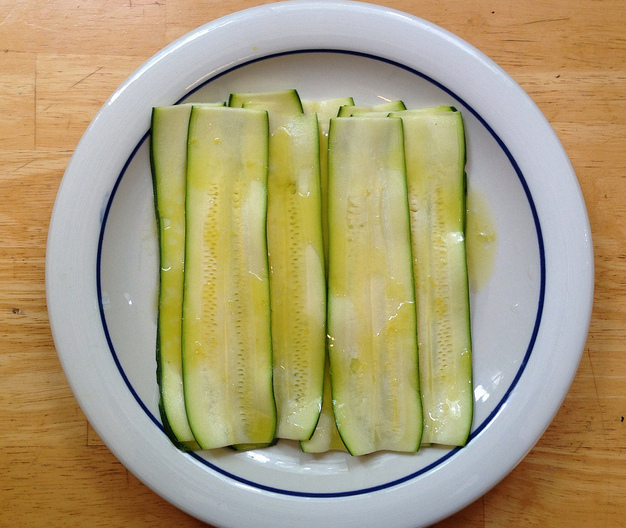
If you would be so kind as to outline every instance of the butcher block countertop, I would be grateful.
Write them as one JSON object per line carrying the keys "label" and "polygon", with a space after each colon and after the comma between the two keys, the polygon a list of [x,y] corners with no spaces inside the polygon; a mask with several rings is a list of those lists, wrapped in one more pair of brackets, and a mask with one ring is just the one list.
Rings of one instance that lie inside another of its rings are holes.
{"label": "butcher block countertop", "polygon": [[[170,42],[204,23],[259,3],[246,0],[3,0],[0,4],[0,527],[197,527],[205,525],[168,503],[135,478],[110,452],[84,417],[62,370],[49,328],[44,279],[47,233],[55,197],[68,161],[91,120],[115,89],[138,67]],[[553,422],[522,462],[488,493],[436,527],[626,527],[626,32],[626,4],[621,0],[522,1],[448,0],[381,0],[383,5],[416,15],[453,32],[484,52],[514,78],[537,104],[556,131],[576,171],[588,209],[595,253],[595,292],[590,331],[575,379]]]}

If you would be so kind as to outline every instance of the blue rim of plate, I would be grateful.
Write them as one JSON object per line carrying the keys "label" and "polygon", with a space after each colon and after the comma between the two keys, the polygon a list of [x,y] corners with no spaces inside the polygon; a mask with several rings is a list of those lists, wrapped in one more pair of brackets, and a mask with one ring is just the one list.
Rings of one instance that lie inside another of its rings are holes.
{"label": "blue rim of plate", "polygon": [[[429,82],[452,97],[466,108],[486,129],[506,155],[522,186],[530,208],[536,231],[540,265],[540,285],[537,311],[533,328],[526,351],[515,376],[506,392],[487,418],[470,433],[468,443],[478,436],[496,416],[521,378],[534,348],[543,313],[546,283],[546,274],[545,251],[541,226],[533,198],[525,178],[514,157],[501,139],[480,114],[450,89],[429,76],[415,69],[398,62],[371,54],[354,51],[321,48],[315,49],[292,50],[272,54],[251,60],[228,69],[210,78],[188,92],[174,104],[178,104],[195,92],[219,78],[233,71],[257,62],[283,56],[310,53],[325,53],[353,55],[383,62],[407,71]],[[98,304],[101,321],[109,349],[121,376],[135,400],[155,425],[166,435],[165,430],[161,422],[148,408],[139,396],[126,374],[115,350],[107,324],[102,296],[101,271],[102,249],[109,212],[119,186],[131,162],[140,148],[149,137],[149,129],[133,149],[115,182],[102,217],[97,252],[96,275]],[[240,483],[265,491],[291,496],[313,498],[335,498],[361,495],[390,488],[408,481],[426,473],[449,459],[463,448],[458,447],[452,449],[432,463],[417,471],[385,483],[365,488],[340,492],[321,493],[317,492],[304,492],[278,488],[258,483],[241,477],[223,469],[194,452],[189,452],[185,454],[211,469]]]}

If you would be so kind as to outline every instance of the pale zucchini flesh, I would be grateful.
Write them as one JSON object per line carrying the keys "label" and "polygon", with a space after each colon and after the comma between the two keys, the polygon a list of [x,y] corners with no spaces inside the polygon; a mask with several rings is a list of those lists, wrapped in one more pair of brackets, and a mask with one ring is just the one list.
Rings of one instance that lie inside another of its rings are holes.
{"label": "pale zucchini flesh", "polygon": [[450,107],[438,107],[433,109],[409,111],[392,114],[402,118],[404,127],[408,186],[410,203],[416,296],[418,309],[418,334],[424,425],[422,442],[458,446],[465,445],[470,434],[473,412],[472,360],[469,295],[465,247],[465,142],[462,115]]}
{"label": "pale zucchini flesh", "polygon": [[326,331],[326,285],[321,216],[320,160],[319,151],[318,124],[316,114],[304,115],[298,93],[292,90],[257,94],[232,94],[230,104],[240,104],[245,108],[259,108],[267,110],[270,125],[267,217],[267,233],[270,271],[271,315],[274,373],[274,390],[277,412],[276,438],[306,440],[311,437],[319,418],[322,403]]}
{"label": "pale zucchini flesh", "polygon": [[185,402],[190,427],[200,447],[206,449],[232,445],[269,443],[273,441],[276,421],[272,382],[272,350],[270,328],[269,276],[267,257],[266,220],[268,145],[268,121],[266,112],[243,109],[193,107],[189,124],[186,201],[186,246],[182,337]]}
{"label": "pale zucchini flesh", "polygon": [[415,295],[412,271],[412,256],[402,126],[400,119],[382,117],[332,118],[329,135],[329,267],[328,324],[331,383],[334,412],[339,432],[347,449],[355,456],[381,450],[414,452],[419,448],[422,428],[422,417],[419,390]]}

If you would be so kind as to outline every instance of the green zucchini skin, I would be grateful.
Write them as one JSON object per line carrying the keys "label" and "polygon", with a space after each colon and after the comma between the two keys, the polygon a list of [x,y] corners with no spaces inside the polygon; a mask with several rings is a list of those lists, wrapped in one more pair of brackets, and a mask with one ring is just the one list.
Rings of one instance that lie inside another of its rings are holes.
{"label": "green zucchini skin", "polygon": [[301,101],[295,89],[275,92],[232,94],[230,104],[267,111],[269,120],[269,150],[267,232],[269,258],[274,372],[274,390],[278,419],[276,437],[300,441],[311,437],[319,418],[322,403],[326,331],[326,286],[321,214],[320,158],[317,115],[303,114]]}
{"label": "green zucchini skin", "polygon": [[473,415],[472,351],[469,294],[465,246],[466,184],[465,164],[466,159],[464,125],[462,115],[452,107],[441,107],[401,112],[390,114],[403,119],[414,260],[413,264],[418,308],[418,337],[420,353],[420,370],[424,416],[424,431],[422,443],[464,446],[470,434]]}
{"label": "green zucchini skin", "polygon": [[334,414],[339,432],[350,454],[361,455],[382,450],[413,452],[419,449],[422,430],[422,417],[419,387],[415,300],[402,123],[399,119],[383,117],[337,118],[331,120],[329,136],[329,256],[328,328],[331,381]]}
{"label": "green zucchini skin", "polygon": [[268,121],[266,112],[243,109],[192,107],[188,135],[186,205],[186,243],[182,330],[182,349],[185,401],[190,428],[202,450],[244,444],[267,444],[273,442],[276,423],[276,413],[272,383],[272,350],[270,326],[269,273],[267,258],[266,226],[268,146]]}

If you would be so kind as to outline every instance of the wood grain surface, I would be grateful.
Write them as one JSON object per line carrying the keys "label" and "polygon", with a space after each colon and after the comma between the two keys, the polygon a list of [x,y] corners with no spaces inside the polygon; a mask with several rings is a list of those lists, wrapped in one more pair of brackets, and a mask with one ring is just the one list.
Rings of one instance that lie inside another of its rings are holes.
{"label": "wood grain surface", "polygon": [[[246,0],[0,0],[0,526],[198,527],[203,524],[170,505],[133,477],[101,442],[82,413],[63,374],[50,333],[45,300],[44,265],[47,231],[55,196],[72,151],[94,115],[119,84],[141,64],[171,41],[205,22],[255,4]],[[417,15],[452,31],[490,56],[530,94],[556,130],[576,170],[589,211],[595,252],[596,288],[590,332],[576,379],[554,421],[525,459],[493,490],[437,527],[626,527],[626,259],[626,4],[621,0],[522,1],[516,0],[381,0],[383,4]]]}

